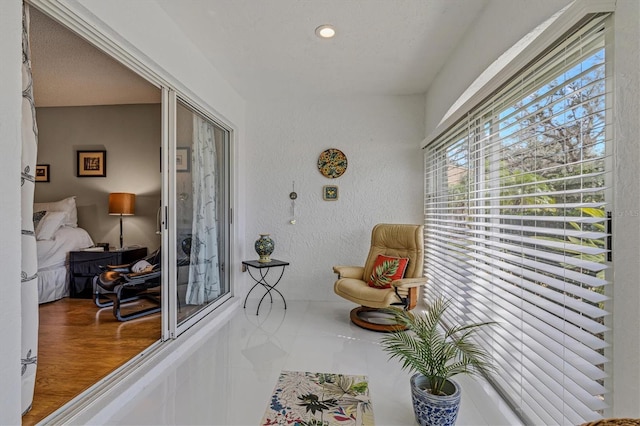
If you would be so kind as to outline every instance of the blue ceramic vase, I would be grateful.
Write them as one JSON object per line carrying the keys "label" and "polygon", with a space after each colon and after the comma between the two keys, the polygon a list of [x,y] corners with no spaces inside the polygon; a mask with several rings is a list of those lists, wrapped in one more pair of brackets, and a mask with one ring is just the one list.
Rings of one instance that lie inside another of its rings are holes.
{"label": "blue ceramic vase", "polygon": [[260,238],[255,242],[255,249],[259,257],[258,262],[263,263],[267,263],[271,262],[270,256],[273,252],[275,247],[274,242],[270,237],[269,234],[259,234]]}
{"label": "blue ceramic vase", "polygon": [[424,389],[430,389],[429,380],[421,374],[417,373],[412,376],[410,380],[412,397],[415,415],[417,423],[421,426],[451,426],[455,425],[459,409],[461,394],[460,389],[457,383],[451,380],[447,380],[443,390],[448,395],[436,395],[429,393]]}

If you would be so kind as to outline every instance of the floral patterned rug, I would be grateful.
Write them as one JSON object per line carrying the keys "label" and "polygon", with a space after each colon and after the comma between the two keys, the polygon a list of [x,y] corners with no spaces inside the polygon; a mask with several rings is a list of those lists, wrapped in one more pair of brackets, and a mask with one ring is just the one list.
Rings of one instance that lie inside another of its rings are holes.
{"label": "floral patterned rug", "polygon": [[331,426],[336,425],[345,426],[349,425],[366,426],[374,425],[373,414],[370,400],[367,376],[289,371],[282,371],[272,396],[271,401],[260,424],[261,426],[276,425],[309,426]]}

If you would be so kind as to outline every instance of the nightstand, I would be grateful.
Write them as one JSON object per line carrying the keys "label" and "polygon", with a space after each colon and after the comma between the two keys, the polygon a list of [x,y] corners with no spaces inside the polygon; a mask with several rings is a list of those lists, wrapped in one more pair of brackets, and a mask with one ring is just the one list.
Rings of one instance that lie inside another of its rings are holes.
{"label": "nightstand", "polygon": [[102,271],[99,266],[128,264],[144,257],[147,255],[147,248],[145,247],[118,250],[97,252],[98,251],[73,251],[69,252],[69,277],[70,298],[82,298],[93,299],[93,278]]}

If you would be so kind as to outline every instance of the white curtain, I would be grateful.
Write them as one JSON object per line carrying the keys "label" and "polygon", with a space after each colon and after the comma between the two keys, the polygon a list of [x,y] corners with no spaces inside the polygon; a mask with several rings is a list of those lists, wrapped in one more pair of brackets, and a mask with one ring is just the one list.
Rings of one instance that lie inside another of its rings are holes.
{"label": "white curtain", "polygon": [[22,142],[21,205],[22,229],[21,252],[21,305],[22,309],[21,366],[22,381],[21,392],[21,404],[22,412],[26,413],[31,408],[35,385],[37,360],[38,330],[38,303],[36,242],[32,218],[35,183],[34,173],[37,157],[37,139],[38,133],[35,116],[35,105],[34,105],[29,42],[29,6],[23,3],[23,28],[22,47],[23,51],[22,70]]}
{"label": "white curtain", "polygon": [[189,277],[186,298],[186,304],[199,305],[207,303],[217,298],[221,294],[220,283],[218,245],[217,201],[218,194],[217,177],[217,159],[214,130],[214,125],[194,113],[193,120],[192,172],[193,200],[192,239],[190,256]]}

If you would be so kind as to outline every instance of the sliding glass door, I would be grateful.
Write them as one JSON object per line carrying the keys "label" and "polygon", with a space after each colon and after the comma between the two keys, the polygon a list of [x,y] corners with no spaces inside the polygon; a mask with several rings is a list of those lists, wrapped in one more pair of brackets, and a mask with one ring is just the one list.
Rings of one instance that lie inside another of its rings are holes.
{"label": "sliding glass door", "polygon": [[230,131],[185,101],[178,99],[175,103],[175,128],[172,155],[175,168],[169,171],[173,176],[172,194],[175,210],[175,232],[171,232],[171,246],[175,251],[174,276],[176,280],[175,290],[177,306],[176,319],[179,331],[187,327],[226,299],[230,293],[229,276],[227,270],[229,247],[229,222],[228,218],[229,190],[228,175]]}

